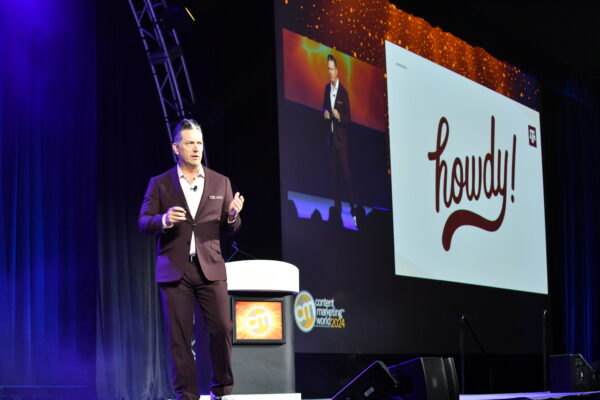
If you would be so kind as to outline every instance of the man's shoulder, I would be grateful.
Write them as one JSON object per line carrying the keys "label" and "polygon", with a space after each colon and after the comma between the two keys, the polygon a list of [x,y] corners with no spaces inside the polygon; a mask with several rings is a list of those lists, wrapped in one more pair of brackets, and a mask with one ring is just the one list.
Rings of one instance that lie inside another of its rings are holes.
{"label": "man's shoulder", "polygon": [[176,169],[176,167],[173,167],[169,169],[158,175],[152,177],[151,180],[153,180],[157,182],[163,181],[169,179],[172,174],[175,173]]}
{"label": "man's shoulder", "polygon": [[154,177],[154,178],[159,179],[164,179],[169,177],[174,173],[176,173],[176,166],[175,166],[173,167],[172,167],[160,174]]}
{"label": "man's shoulder", "polygon": [[228,179],[226,176],[211,169],[205,166],[203,166],[204,171],[206,176],[210,178],[222,180],[220,179]]}
{"label": "man's shoulder", "polygon": [[341,81],[338,80],[338,92],[347,93],[347,91],[344,85],[342,85]]}
{"label": "man's shoulder", "polygon": [[[177,175],[176,169],[177,167],[175,166],[162,173],[151,178],[153,181],[159,182],[171,179],[173,175]],[[226,176],[211,169],[203,165],[204,174],[210,179],[215,180],[223,180],[228,179]]]}

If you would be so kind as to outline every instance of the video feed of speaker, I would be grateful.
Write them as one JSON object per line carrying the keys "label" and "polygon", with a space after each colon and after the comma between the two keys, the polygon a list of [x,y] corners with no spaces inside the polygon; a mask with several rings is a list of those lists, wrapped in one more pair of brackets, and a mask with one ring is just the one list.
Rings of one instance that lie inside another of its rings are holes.
{"label": "video feed of speaker", "polygon": [[[386,129],[385,110],[385,80],[383,71],[367,63],[283,28],[283,86],[286,105],[283,114],[286,150],[285,169],[288,186],[287,199],[295,206],[298,218],[317,218],[325,222],[338,223],[345,229],[358,230],[358,206],[367,216],[373,209],[390,210],[389,193],[381,190],[388,178],[385,163],[384,133]],[[332,86],[330,82],[334,73],[338,83]]]}
{"label": "video feed of speaker", "polygon": [[278,105],[283,257],[300,269],[301,293],[295,298],[296,352],[446,354],[458,352],[458,322],[461,314],[467,314],[492,353],[527,353],[538,347],[541,319],[548,292],[540,121],[537,105],[538,83],[533,77],[419,18],[406,13],[383,0],[338,2],[276,1]]}

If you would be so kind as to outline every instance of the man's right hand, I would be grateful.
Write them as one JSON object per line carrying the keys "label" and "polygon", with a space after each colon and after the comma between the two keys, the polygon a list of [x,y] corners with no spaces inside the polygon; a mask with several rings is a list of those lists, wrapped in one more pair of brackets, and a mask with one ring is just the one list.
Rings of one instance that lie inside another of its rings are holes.
{"label": "man's right hand", "polygon": [[333,109],[332,111],[333,115],[333,117],[339,121],[340,121],[341,118],[339,112],[338,113],[337,109]]}
{"label": "man's right hand", "polygon": [[176,223],[178,222],[185,221],[186,217],[186,211],[182,207],[176,206],[172,206],[174,207],[169,208],[166,214],[166,221],[165,221],[167,226],[171,226]]}
{"label": "man's right hand", "polygon": [[324,118],[328,120],[332,117],[331,116],[329,112],[329,111],[326,110],[324,113]]}

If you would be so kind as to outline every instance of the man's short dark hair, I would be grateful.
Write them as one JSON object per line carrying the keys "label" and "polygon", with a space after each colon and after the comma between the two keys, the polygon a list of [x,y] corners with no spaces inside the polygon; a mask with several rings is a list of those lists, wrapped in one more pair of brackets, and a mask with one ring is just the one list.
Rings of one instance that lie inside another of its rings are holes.
{"label": "man's short dark hair", "polygon": [[334,64],[335,68],[337,68],[337,63],[335,58],[332,54],[328,54],[327,58],[327,62],[332,61]]}
{"label": "man's short dark hair", "polygon": [[181,140],[181,130],[190,130],[197,129],[201,134],[202,132],[199,123],[193,119],[184,119],[179,122],[173,131],[173,143],[179,144]]}

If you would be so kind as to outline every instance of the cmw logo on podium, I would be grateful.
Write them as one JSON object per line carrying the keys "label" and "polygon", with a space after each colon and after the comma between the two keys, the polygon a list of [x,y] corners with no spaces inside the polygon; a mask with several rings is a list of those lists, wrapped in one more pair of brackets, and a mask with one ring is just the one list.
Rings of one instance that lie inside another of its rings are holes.
{"label": "cmw logo on podium", "polygon": [[261,337],[267,334],[272,329],[273,325],[273,317],[271,313],[268,309],[261,305],[252,305],[245,315],[245,328],[255,336]]}
{"label": "cmw logo on podium", "polygon": [[234,342],[259,341],[283,341],[283,309],[281,301],[268,301],[236,300],[235,306]]}

